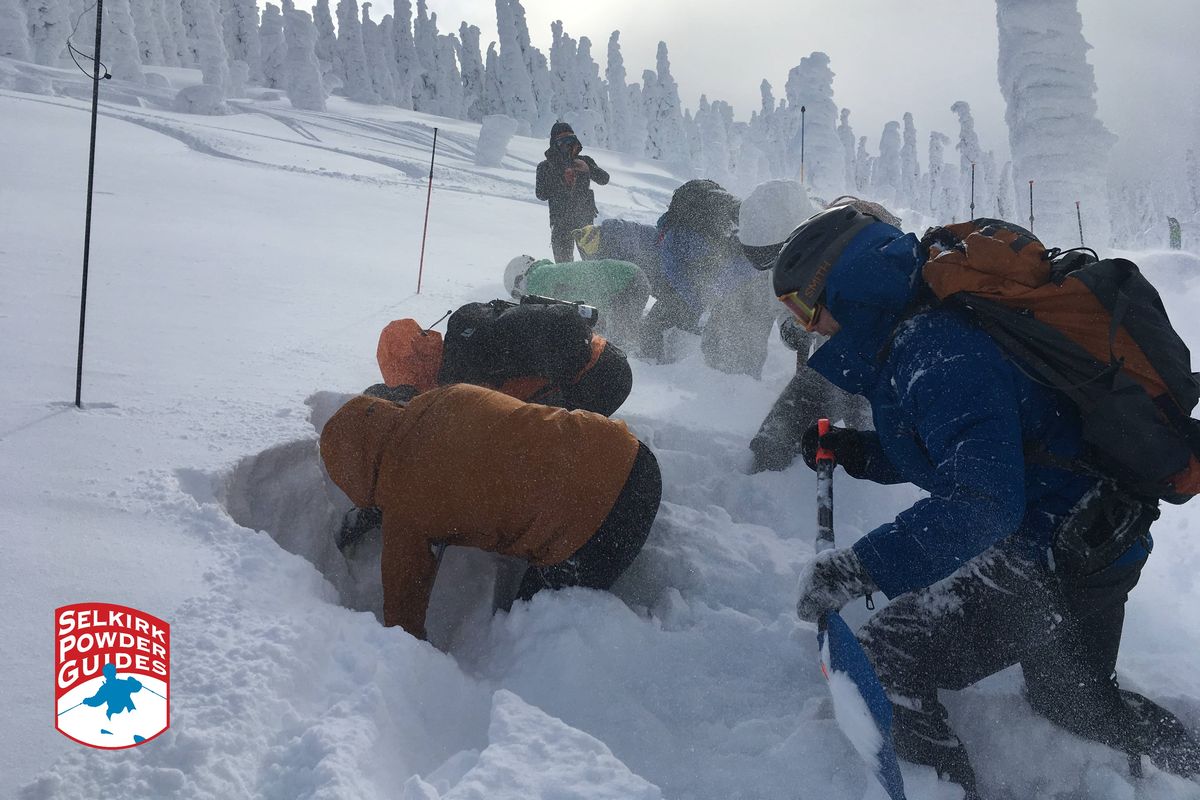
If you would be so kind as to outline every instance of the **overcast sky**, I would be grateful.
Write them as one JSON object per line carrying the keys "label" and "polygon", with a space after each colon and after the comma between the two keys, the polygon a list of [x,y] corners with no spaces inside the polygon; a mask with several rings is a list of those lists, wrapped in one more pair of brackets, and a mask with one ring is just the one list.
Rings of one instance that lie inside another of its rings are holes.
{"label": "overcast sky", "polygon": [[[884,122],[913,112],[924,152],[930,128],[957,136],[957,119],[948,109],[959,98],[971,103],[984,149],[1007,151],[1004,105],[996,79],[997,39],[994,0],[741,0],[718,3],[705,0],[523,0],[534,44],[549,55],[550,21],[561,18],[570,37],[588,36],[603,74],[609,34],[619,29],[629,81],[640,80],[642,69],[654,69],[657,41],[666,41],[684,105],[694,110],[701,93],[733,103],[736,119],[745,120],[759,105],[759,82],[766,77],[778,98],[783,97],[787,71],[816,49],[830,55],[836,103],[851,110],[851,125],[875,153]],[[1135,156],[1166,145],[1186,122],[1200,92],[1200,0],[1079,0],[1086,38],[1094,48],[1088,58],[1096,69],[1101,120],[1123,140],[1118,155]],[[481,27],[483,44],[495,38],[495,0],[428,0],[443,33],[455,32],[461,19]]]}

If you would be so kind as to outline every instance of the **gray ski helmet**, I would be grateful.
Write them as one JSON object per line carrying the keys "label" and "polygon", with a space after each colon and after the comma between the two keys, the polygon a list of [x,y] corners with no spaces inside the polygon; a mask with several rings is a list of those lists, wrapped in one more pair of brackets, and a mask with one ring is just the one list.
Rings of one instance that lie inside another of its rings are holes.
{"label": "gray ski helmet", "polygon": [[858,233],[879,220],[863,213],[851,205],[832,207],[816,214],[797,227],[784,243],[773,265],[773,283],[775,294],[804,324],[811,324],[832,268],[845,248]]}

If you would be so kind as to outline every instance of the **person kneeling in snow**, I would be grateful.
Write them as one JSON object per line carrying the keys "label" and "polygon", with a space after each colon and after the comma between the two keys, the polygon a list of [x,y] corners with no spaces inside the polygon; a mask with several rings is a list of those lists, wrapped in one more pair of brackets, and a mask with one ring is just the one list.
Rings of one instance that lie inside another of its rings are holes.
{"label": "person kneeling in snow", "polygon": [[[642,270],[634,263],[612,259],[591,260],[556,263],[547,259],[537,260],[526,254],[511,260],[504,271],[504,286],[513,298],[519,298],[530,295],[585,303],[598,309],[600,326],[606,337],[627,347],[636,345],[642,319],[650,294],[649,282]],[[582,237],[585,230],[596,231],[594,226],[575,232]],[[585,241],[581,240],[579,246],[587,256]]]}
{"label": "person kneeling in snow", "polygon": [[[1027,698],[1034,710],[1074,733],[1138,756],[1147,754],[1158,767],[1185,775],[1200,772],[1200,747],[1174,716],[1137,694],[1119,689],[1114,676],[1127,596],[1136,584],[1151,547],[1149,528],[1157,506],[1116,489],[1104,495],[1129,513],[1092,519],[1084,539],[1116,543],[1116,556],[1097,569],[1073,570],[1078,561],[1060,547],[1059,531],[1081,524],[1075,512],[1106,483],[1069,465],[1082,452],[1081,416],[1067,397],[1033,380],[960,310],[933,303],[918,303],[926,254],[916,238],[849,205],[824,211],[797,227],[773,265],[775,292],[804,326],[830,337],[807,364],[834,384],[870,399],[876,432],[836,429],[820,439],[851,476],[883,483],[913,482],[931,494],[851,546],[818,554],[801,576],[798,615],[807,620],[880,590],[893,601],[868,621],[858,635],[894,705],[893,733],[897,752],[903,759],[932,766],[977,798],[976,778],[963,745],[949,727],[938,689],[962,689],[1013,664],[1022,665]],[[1025,459],[1025,443],[1036,441],[1050,458]],[[805,459],[815,463],[816,430],[806,434]]]}
{"label": "person kneeling in snow", "polygon": [[323,426],[319,448],[328,476],[359,507],[379,507],[383,513],[382,576],[385,626],[399,625],[416,637],[425,638],[425,616],[437,568],[435,545],[468,546],[529,561],[516,597],[527,600],[539,590],[578,586],[607,590],[632,562],[645,541],[660,504],[661,478],[655,455],[620,423],[592,413],[526,403],[484,387],[461,384],[426,391],[405,404],[364,396],[353,397]]}
{"label": "person kneeling in snow", "polygon": [[396,399],[407,399],[420,392],[452,383],[469,383],[493,388],[522,400],[611,415],[622,405],[632,389],[632,374],[626,355],[619,347],[593,332],[588,320],[581,316],[579,308],[570,303],[536,304],[495,300],[488,303],[468,303],[449,316],[445,340],[438,332],[425,330],[411,318],[393,321],[381,332],[376,355],[386,387],[373,387],[365,393]]}

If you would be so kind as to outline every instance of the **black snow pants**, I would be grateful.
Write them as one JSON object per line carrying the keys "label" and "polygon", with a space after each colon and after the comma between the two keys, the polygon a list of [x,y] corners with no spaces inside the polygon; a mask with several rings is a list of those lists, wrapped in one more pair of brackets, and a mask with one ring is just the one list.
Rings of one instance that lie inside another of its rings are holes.
{"label": "black snow pants", "polygon": [[611,510],[595,534],[577,551],[563,562],[547,566],[530,566],[526,571],[517,594],[518,599],[527,600],[542,589],[558,589],[573,586],[608,589],[631,564],[642,548],[658,511],[662,488],[661,475],[657,460],[649,448],[640,442],[638,452],[628,477]]}
{"label": "black snow pants", "polygon": [[574,229],[587,224],[586,222],[576,226],[562,223],[551,226],[551,244],[554,261],[558,263],[570,262],[574,261],[574,256],[576,243],[573,234]]}
{"label": "black snow pants", "polygon": [[975,797],[975,776],[962,744],[947,724],[947,711],[938,699],[938,689],[959,690],[1016,663],[1022,666],[1028,699],[1033,709],[1073,733],[1135,755],[1146,754],[1162,768],[1187,773],[1200,766],[1196,743],[1174,716],[1139,695],[1119,689],[1114,676],[1128,592],[1137,584],[1148,549],[1134,550],[1101,571],[1064,584],[1048,566],[996,547],[973,560],[951,577],[928,588],[902,596],[873,617],[859,634],[863,645],[894,705],[893,732],[898,755],[906,760],[935,767],[941,775],[965,787],[968,798]]}

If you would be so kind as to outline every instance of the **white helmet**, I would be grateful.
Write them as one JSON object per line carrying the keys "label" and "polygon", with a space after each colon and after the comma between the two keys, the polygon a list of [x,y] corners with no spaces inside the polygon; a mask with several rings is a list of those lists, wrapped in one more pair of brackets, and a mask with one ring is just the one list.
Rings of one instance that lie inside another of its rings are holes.
{"label": "white helmet", "polygon": [[507,265],[504,272],[503,281],[505,288],[512,296],[516,297],[524,294],[524,282],[525,274],[535,261],[533,257],[526,255],[521,255],[511,260]]}

